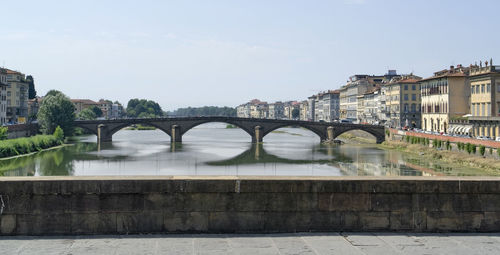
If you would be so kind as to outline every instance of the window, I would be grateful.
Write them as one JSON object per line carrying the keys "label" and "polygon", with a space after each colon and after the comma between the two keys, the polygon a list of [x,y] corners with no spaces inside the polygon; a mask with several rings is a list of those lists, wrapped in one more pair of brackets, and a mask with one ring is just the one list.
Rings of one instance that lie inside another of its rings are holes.
{"label": "window", "polygon": [[412,86],[412,90],[416,90],[416,85],[414,83]]}
{"label": "window", "polygon": [[486,105],[486,116],[490,116],[491,110],[491,105],[492,104],[488,103]]}
{"label": "window", "polygon": [[412,104],[411,107],[411,111],[412,113],[416,112],[416,104]]}
{"label": "window", "polygon": [[11,91],[7,91],[7,96],[11,96]]}
{"label": "window", "polygon": [[485,93],[485,85],[483,84],[481,84],[481,93]]}
{"label": "window", "polygon": [[408,99],[408,94],[405,94],[404,96],[404,100],[407,101]]}
{"label": "window", "polygon": [[407,113],[408,111],[408,104],[405,104],[404,107],[404,112]]}
{"label": "window", "polygon": [[492,85],[488,84],[486,86],[486,92],[489,93],[491,92],[491,86]]}
{"label": "window", "polygon": [[475,86],[476,88],[476,94],[477,94],[481,93],[479,91],[479,87],[481,86],[477,85]]}
{"label": "window", "polygon": [[485,116],[485,105],[483,102],[481,105],[481,116]]}
{"label": "window", "polygon": [[414,100],[415,102],[416,98],[416,94],[412,94],[412,100]]}
{"label": "window", "polygon": [[471,94],[474,94],[474,86],[471,86]]}
{"label": "window", "polygon": [[408,90],[408,85],[406,83],[404,86],[404,90]]}

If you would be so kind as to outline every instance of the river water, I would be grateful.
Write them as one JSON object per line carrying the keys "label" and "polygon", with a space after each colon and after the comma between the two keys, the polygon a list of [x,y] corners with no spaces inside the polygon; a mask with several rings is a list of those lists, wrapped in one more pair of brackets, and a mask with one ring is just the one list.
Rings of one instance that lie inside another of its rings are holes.
{"label": "river water", "polygon": [[238,128],[227,128],[225,123],[210,123],[193,128],[184,135],[182,144],[171,145],[169,136],[159,130],[122,130],[114,134],[112,143],[97,146],[95,135],[84,136],[74,145],[38,153],[33,155],[0,161],[0,175],[9,176],[63,176],[67,175],[82,176],[112,175],[243,175],[292,176],[395,176],[404,175],[421,176],[444,175],[488,175],[479,169],[472,169],[429,162],[403,154],[397,151],[379,149],[376,145],[357,145],[353,144],[335,145],[320,145],[318,136],[307,130],[299,128],[282,128],[264,137],[264,144],[253,145],[248,134]]}

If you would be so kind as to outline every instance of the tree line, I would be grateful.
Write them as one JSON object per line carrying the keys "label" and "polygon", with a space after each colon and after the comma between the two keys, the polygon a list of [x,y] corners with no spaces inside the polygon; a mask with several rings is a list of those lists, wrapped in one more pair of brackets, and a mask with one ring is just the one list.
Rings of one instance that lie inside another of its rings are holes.
{"label": "tree line", "polygon": [[170,116],[189,117],[202,116],[218,116],[235,117],[236,115],[236,109],[231,107],[203,106],[205,107],[194,107],[180,108],[172,112],[168,112],[169,117]]}

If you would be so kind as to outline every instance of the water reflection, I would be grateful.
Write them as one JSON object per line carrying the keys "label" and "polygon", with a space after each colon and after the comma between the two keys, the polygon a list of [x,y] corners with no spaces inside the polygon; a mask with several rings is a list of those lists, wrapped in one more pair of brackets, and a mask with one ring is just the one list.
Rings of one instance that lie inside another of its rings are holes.
{"label": "water reflection", "polygon": [[0,160],[0,175],[10,176],[99,175],[267,175],[302,176],[337,176],[346,175],[357,176],[442,175],[486,175],[481,170],[451,166],[410,157],[397,151],[382,150],[372,145],[324,145],[318,144],[316,135],[310,131],[294,128],[285,128],[264,138],[264,144],[250,144],[248,135],[241,130],[215,126],[201,127],[190,130],[185,136],[182,143],[170,144],[168,137],[159,130],[143,131],[134,131],[124,130],[115,134],[113,143],[104,143],[100,148],[95,142],[95,136],[82,137],[82,141],[74,145],[39,153],[34,155],[6,160]]}

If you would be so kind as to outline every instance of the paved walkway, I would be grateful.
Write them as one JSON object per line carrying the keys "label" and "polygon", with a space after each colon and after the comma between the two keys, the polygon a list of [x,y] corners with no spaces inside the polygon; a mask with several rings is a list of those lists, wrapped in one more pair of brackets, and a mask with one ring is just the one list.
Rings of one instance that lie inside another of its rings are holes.
{"label": "paved walkway", "polygon": [[500,233],[492,234],[427,234],[405,233],[299,233],[295,234],[230,235],[143,235],[121,236],[88,236],[34,237],[0,237],[0,254],[73,254],[203,254],[317,254],[381,254],[385,255],[396,254],[451,254],[455,255],[464,254],[500,254]]}

